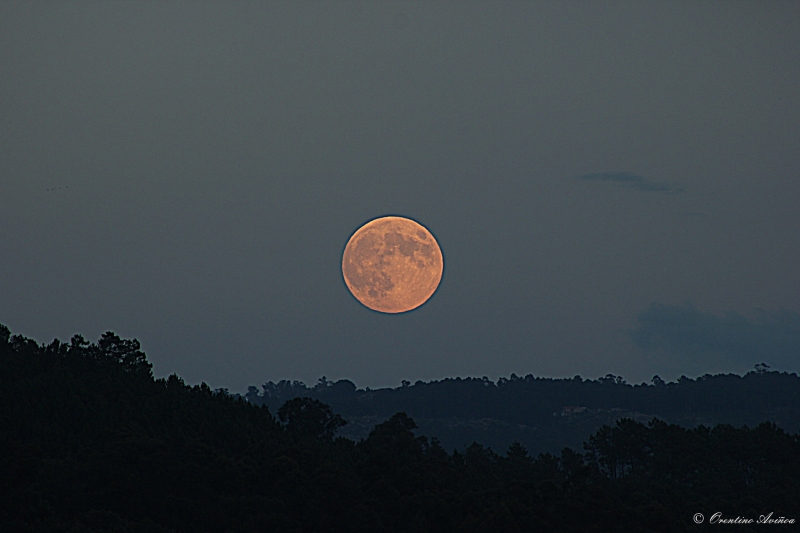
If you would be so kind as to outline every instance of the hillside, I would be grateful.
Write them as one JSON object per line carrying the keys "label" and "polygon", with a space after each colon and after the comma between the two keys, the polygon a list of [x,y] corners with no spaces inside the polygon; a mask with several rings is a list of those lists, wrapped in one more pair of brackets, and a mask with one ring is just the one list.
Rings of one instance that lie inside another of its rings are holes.
{"label": "hillside", "polygon": [[559,453],[563,446],[581,450],[583,442],[603,425],[611,425],[625,417],[645,423],[655,418],[690,428],[705,425],[727,424],[753,427],[764,421],[773,422],[788,432],[800,432],[800,378],[795,374],[772,372],[764,365],[757,365],[757,369],[742,376],[731,374],[707,375],[694,379],[683,377],[676,382],[666,383],[656,376],[650,384],[629,385],[622,378],[611,375],[595,380],[576,378],[566,379],[537,378],[533,376],[502,378],[496,382],[483,378],[456,378],[430,382],[404,383],[402,387],[372,390],[357,389],[349,380],[332,382],[322,377],[313,388],[299,382],[266,382],[259,388],[251,386],[244,398],[256,405],[266,405],[275,410],[288,399],[300,396],[317,399],[328,404],[350,422],[339,434],[355,439],[366,437],[374,424],[398,411],[404,411],[414,418],[423,434],[436,435],[447,450],[463,450],[474,441],[501,451],[517,440],[533,453]]}
{"label": "hillside", "polygon": [[[752,516],[774,512],[774,531],[790,531],[800,509],[800,438],[766,422],[750,429],[723,425],[690,429],[653,420],[646,425],[626,418],[587,437],[585,449],[533,456],[516,443],[499,454],[475,443],[462,452],[447,453],[433,436],[415,436],[416,422],[405,413],[394,413],[374,426],[360,443],[334,435],[346,422],[326,404],[311,398],[290,398],[274,412],[204,385],[188,386],[177,376],[154,380],[150,365],[136,340],[123,340],[109,331],[93,344],[76,335],[69,343],[39,344],[0,327],[0,483],[7,497],[0,500],[0,530],[12,532],[327,532],[686,531],[695,529],[694,513]],[[758,531],[757,527],[742,526],[739,531]]]}

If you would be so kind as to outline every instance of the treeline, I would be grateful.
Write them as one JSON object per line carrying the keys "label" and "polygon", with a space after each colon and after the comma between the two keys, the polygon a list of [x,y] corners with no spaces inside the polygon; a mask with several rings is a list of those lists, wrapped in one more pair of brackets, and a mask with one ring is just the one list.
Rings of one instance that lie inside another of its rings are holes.
{"label": "treeline", "polygon": [[767,365],[757,365],[757,369],[742,376],[731,374],[706,375],[693,379],[683,376],[676,382],[667,383],[656,375],[650,384],[627,384],[623,378],[611,375],[595,380],[580,377],[557,379],[531,376],[503,378],[494,383],[487,378],[451,378],[428,382],[418,381],[413,385],[405,381],[401,387],[374,390],[359,389],[349,380],[331,382],[324,377],[312,388],[299,381],[265,382],[260,389],[251,385],[244,397],[253,404],[276,407],[289,399],[300,396],[326,398],[344,413],[386,415],[396,411],[400,406],[414,415],[426,418],[463,417],[497,418],[523,424],[539,424],[547,422],[566,407],[580,406],[603,409],[618,408],[667,416],[694,414],[754,412],[766,415],[782,413],[800,429],[800,379],[796,373],[769,371]]}
{"label": "treeline", "polygon": [[[68,343],[39,344],[0,328],[0,481],[5,497],[0,500],[0,531],[49,532],[197,532],[280,531],[351,532],[678,531],[694,529],[693,514],[757,517],[765,513],[796,519],[800,497],[800,438],[767,422],[751,429],[728,426],[685,428],[655,420],[645,425],[625,419],[590,436],[584,450],[532,456],[518,443],[499,453],[475,443],[462,452],[448,453],[435,438],[414,435],[415,421],[405,413],[396,413],[374,426],[366,439],[358,442],[335,436],[346,420],[316,398],[294,397],[273,411],[203,385],[189,386],[176,376],[156,380],[138,342],[108,333],[92,344],[77,336]],[[778,524],[773,530],[792,530],[793,524]],[[737,531],[757,531],[758,525],[744,526]]]}
{"label": "treeline", "polygon": [[[770,371],[768,365],[760,364],[744,376],[732,374],[705,375],[694,379],[683,376],[676,382],[667,383],[656,375],[649,384],[629,384],[621,377],[610,374],[597,380],[575,378],[559,379],[512,375],[493,382],[487,378],[450,378],[438,381],[409,383],[405,380],[400,387],[374,390],[358,389],[350,380],[330,381],[323,377],[312,388],[299,381],[266,382],[259,387],[250,386],[244,397],[251,403],[277,409],[286,400],[297,397],[309,397],[325,402],[348,419],[354,421],[385,418],[398,411],[408,412],[426,431],[435,431],[447,448],[467,446],[472,440],[487,441],[504,449],[515,440],[522,441],[530,450],[556,452],[564,446],[579,446],[589,435],[604,424],[612,424],[619,418],[632,417],[645,422],[655,417],[689,427],[722,423],[753,426],[770,420],[789,432],[800,432],[800,379],[796,373]],[[346,432],[355,438],[359,433],[350,429]],[[365,436],[369,428],[363,427],[360,432]]]}

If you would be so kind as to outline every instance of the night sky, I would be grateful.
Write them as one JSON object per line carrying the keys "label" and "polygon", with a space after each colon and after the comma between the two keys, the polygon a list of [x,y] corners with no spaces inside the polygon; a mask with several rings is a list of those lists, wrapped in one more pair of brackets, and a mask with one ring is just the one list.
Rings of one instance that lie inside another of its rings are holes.
{"label": "night sky", "polygon": [[[188,382],[240,391],[268,380],[350,379],[363,389],[450,377],[526,375],[594,378],[612,373],[634,382],[748,370],[762,361],[779,370],[800,371],[800,2],[770,2],[14,2],[0,2],[0,324],[43,343],[80,333],[93,342],[105,331],[140,340],[159,378],[176,372]],[[352,298],[341,277],[341,253],[352,232],[370,219],[389,214],[413,218],[433,232],[444,253],[445,273],[439,289],[425,305],[401,316],[372,312]]]}

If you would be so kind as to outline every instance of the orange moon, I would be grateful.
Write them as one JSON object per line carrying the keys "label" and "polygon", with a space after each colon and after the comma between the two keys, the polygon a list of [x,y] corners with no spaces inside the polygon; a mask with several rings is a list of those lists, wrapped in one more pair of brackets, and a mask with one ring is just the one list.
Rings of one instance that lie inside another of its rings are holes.
{"label": "orange moon", "polygon": [[342,261],[342,270],[345,283],[355,298],[368,308],[385,313],[402,313],[415,309],[427,301],[435,292],[441,280],[443,272],[443,256],[437,241],[425,227],[414,221],[403,217],[387,216],[370,221],[357,230],[349,240],[345,248]]}

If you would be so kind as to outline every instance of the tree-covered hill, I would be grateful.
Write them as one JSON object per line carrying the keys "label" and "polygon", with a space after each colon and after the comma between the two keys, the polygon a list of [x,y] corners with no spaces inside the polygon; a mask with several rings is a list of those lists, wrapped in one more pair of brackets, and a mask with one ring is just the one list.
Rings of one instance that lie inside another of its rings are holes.
{"label": "tree-covered hill", "polygon": [[[691,429],[654,420],[644,424],[626,418],[589,436],[584,449],[532,456],[517,442],[500,454],[474,443],[463,452],[447,453],[435,438],[415,436],[416,422],[402,411],[383,418],[360,443],[334,435],[346,421],[318,399],[295,397],[273,410],[203,386],[189,386],[176,376],[156,380],[137,340],[124,340],[109,332],[92,344],[77,335],[68,343],[39,344],[0,327],[0,488],[0,532],[360,532],[695,531],[694,514],[753,517],[772,512],[774,518],[800,519],[800,438],[766,422],[750,429],[724,425]],[[797,524],[776,524],[772,531],[792,531]],[[759,531],[759,525],[743,525],[736,531]]]}
{"label": "tree-covered hill", "polygon": [[245,396],[249,402],[275,409],[288,399],[300,396],[312,398],[325,402],[351,422],[340,434],[353,438],[365,437],[376,422],[398,411],[404,411],[414,418],[424,433],[437,435],[446,449],[463,449],[474,441],[502,450],[515,441],[522,442],[530,451],[556,453],[566,446],[579,447],[588,436],[602,426],[625,417],[647,422],[654,417],[688,427],[721,424],[754,426],[767,420],[790,432],[800,431],[800,378],[795,374],[769,371],[767,365],[757,365],[756,369],[743,376],[732,374],[707,375],[694,379],[683,377],[676,382],[666,383],[657,376],[648,384],[630,385],[618,376],[609,375],[598,380],[537,378],[533,376],[502,378],[495,382],[482,378],[452,378],[431,382],[403,383],[402,387],[372,390],[357,389],[349,380],[332,382],[322,377],[313,388],[296,381],[266,382],[259,388],[251,386]]}

